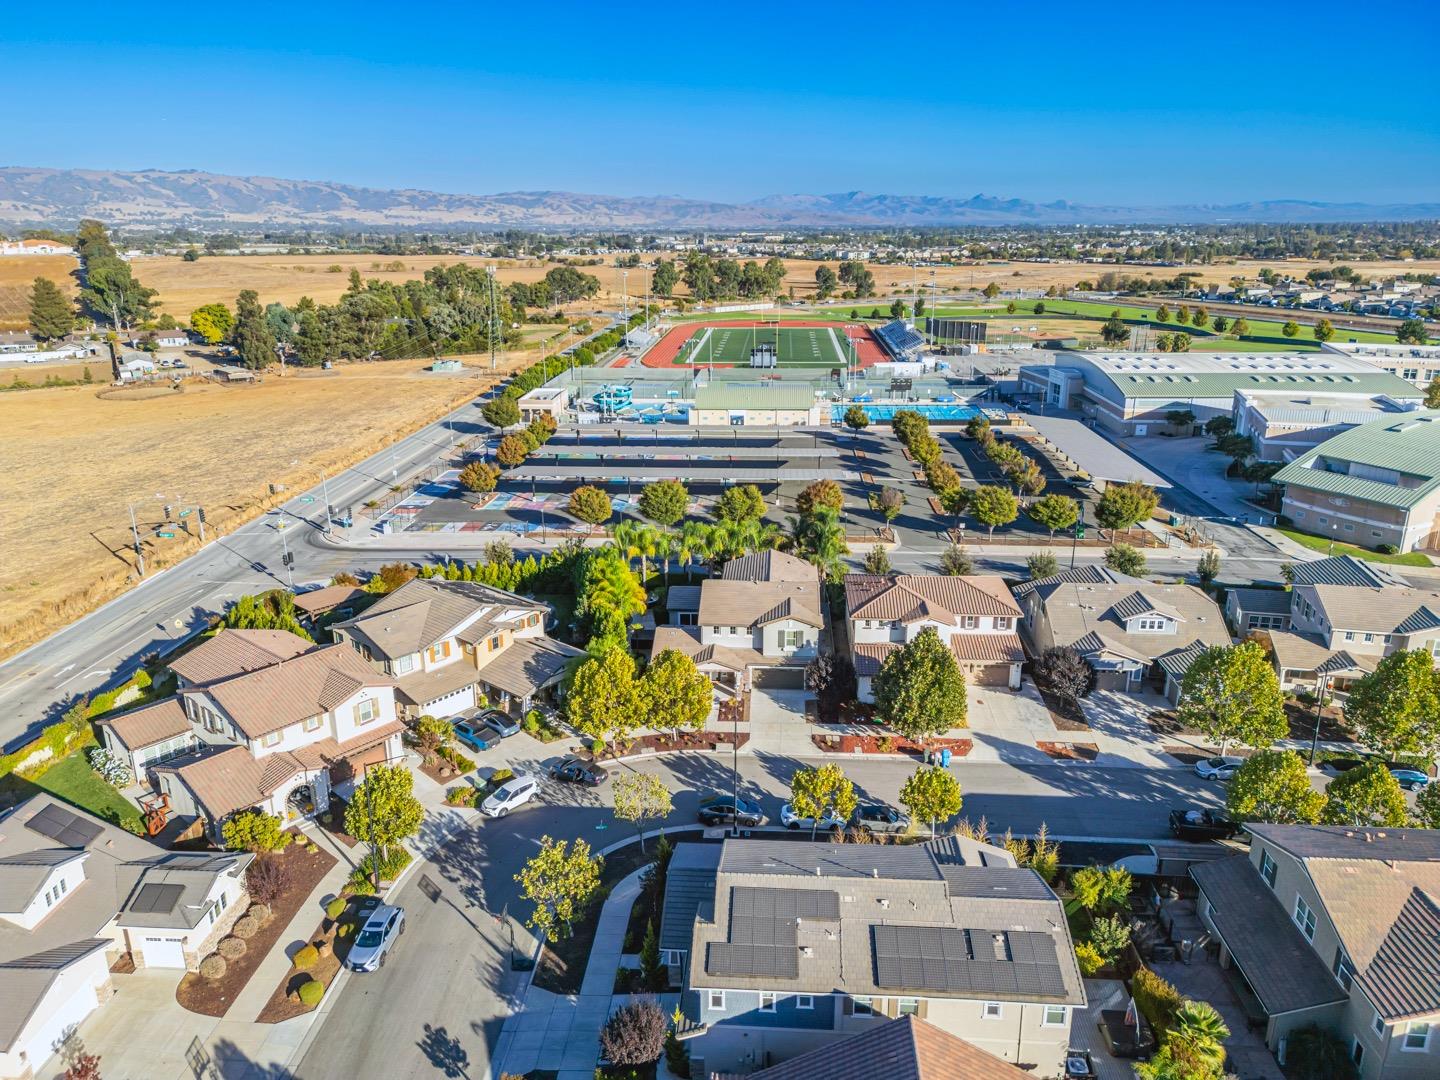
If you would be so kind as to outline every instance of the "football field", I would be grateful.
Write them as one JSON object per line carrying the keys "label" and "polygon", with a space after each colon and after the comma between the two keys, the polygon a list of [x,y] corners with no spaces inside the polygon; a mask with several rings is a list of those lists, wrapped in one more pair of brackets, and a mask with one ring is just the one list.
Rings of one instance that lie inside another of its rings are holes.
{"label": "football field", "polygon": [[688,339],[677,358],[677,363],[700,364],[710,363],[743,366],[749,365],[752,352],[761,344],[775,347],[778,365],[790,367],[845,367],[850,348],[841,331],[831,327],[762,327],[708,327]]}

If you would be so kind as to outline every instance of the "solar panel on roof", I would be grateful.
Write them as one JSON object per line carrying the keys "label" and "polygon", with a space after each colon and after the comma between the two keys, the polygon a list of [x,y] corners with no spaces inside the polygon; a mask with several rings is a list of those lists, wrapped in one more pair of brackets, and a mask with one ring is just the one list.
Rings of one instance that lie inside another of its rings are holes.
{"label": "solar panel on roof", "polygon": [[1040,932],[964,930],[958,928],[878,925],[872,927],[876,986],[889,989],[936,990],[969,993],[1022,994],[1063,997],[1066,991],[1053,938]]}
{"label": "solar panel on roof", "polygon": [[794,946],[782,947],[722,942],[712,942],[707,947],[706,972],[715,975],[735,975],[792,978],[798,976],[798,951]]}
{"label": "solar panel on roof", "polygon": [[168,914],[174,910],[183,891],[183,886],[175,884],[148,883],[141,888],[129,908],[130,912],[137,914]]}
{"label": "solar panel on roof", "polygon": [[84,848],[103,832],[102,827],[52,803],[46,806],[27,821],[26,827],[67,847]]}

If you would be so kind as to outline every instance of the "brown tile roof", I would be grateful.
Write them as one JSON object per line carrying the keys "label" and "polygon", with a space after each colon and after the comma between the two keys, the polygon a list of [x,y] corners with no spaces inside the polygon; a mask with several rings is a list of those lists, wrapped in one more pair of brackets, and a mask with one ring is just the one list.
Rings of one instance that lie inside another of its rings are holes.
{"label": "brown tile roof", "polygon": [[[950,650],[960,664],[990,663],[1023,663],[1024,651],[1017,634],[1011,633],[994,633],[954,634],[950,641]],[[879,671],[886,657],[901,646],[895,643],[859,643],[853,646],[853,660],[857,676],[873,676]]]}
{"label": "brown tile roof", "polygon": [[218,751],[208,750],[186,759],[178,759],[156,768],[156,772],[173,773],[183,783],[212,820],[219,821],[236,811],[256,805],[296,774],[314,770],[315,766],[308,766],[288,752],[275,753],[257,761],[245,746],[233,746]]}
{"label": "brown tile roof", "polygon": [[850,573],[845,580],[848,617],[910,622],[928,619],[953,625],[960,615],[1019,617],[1022,613],[1001,578],[990,575],[955,576],[935,575],[897,575],[889,577]]}
{"label": "brown tile roof", "polygon": [[189,684],[201,685],[263,668],[294,657],[314,647],[312,643],[286,631],[265,629],[223,630],[170,662],[168,667]]}
{"label": "brown tile roof", "polygon": [[656,628],[651,654],[652,660],[667,649],[675,649],[692,658],[697,665],[714,665],[742,674],[752,665],[779,664],[780,658],[768,658],[756,650],[717,645],[705,645],[701,643],[698,633],[694,628],[661,626]]}
{"label": "brown tile roof", "polygon": [[702,584],[698,623],[707,626],[736,626],[751,629],[786,617],[813,627],[824,626],[820,608],[820,590],[817,582],[792,582],[788,581],[756,582],[741,580],[711,579]]}
{"label": "brown tile roof", "polygon": [[819,583],[817,567],[805,560],[773,549],[750,554],[728,561],[721,569],[720,578],[728,580],[742,580],[758,582],[772,582],[785,581],[801,583]]}
{"label": "brown tile roof", "polygon": [[584,651],[553,639],[541,638],[516,638],[480,669],[478,675],[480,680],[515,697],[527,698],[543,687],[553,684],[563,675],[568,664],[574,659],[585,655]]}
{"label": "brown tile roof", "polygon": [[363,688],[394,686],[394,681],[370,667],[354,650],[344,645],[334,645],[315,649],[285,662],[208,685],[201,690],[181,692],[207,694],[229,715],[247,738],[256,738],[332,709]]}
{"label": "brown tile roof", "polygon": [[876,1026],[847,1039],[835,1039],[807,1053],[749,1075],[750,1080],[1020,1080],[1030,1074],[915,1016],[904,1016]]}
{"label": "brown tile roof", "polygon": [[323,614],[347,602],[367,595],[363,589],[354,586],[340,585],[333,585],[305,593],[297,594],[294,598],[294,606],[309,615]]}
{"label": "brown tile roof", "polygon": [[388,658],[410,655],[454,633],[458,626],[488,608],[529,610],[545,612],[545,605],[508,592],[477,583],[416,578],[382,598],[357,617],[335,626],[354,631]]}
{"label": "brown tile roof", "polygon": [[379,744],[396,734],[404,732],[405,724],[399,720],[369,728],[348,740],[340,741],[327,737],[297,749],[291,753],[295,759],[308,767],[314,768],[327,767]]}
{"label": "brown tile roof", "polygon": [[99,726],[108,727],[124,746],[133,751],[191,732],[191,725],[180,699],[172,696],[155,703],[98,722]]}

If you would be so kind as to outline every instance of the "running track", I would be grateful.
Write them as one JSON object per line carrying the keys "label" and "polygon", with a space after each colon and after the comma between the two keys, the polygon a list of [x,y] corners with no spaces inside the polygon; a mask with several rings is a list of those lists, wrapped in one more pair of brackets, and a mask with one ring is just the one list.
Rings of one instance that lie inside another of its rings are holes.
{"label": "running track", "polygon": [[[749,328],[772,325],[774,321],[721,320],[686,324],[672,329],[642,357],[642,364],[649,368],[672,367],[684,343],[702,329]],[[831,321],[787,320],[780,320],[780,328],[834,328],[843,330],[854,339],[860,367],[867,367],[886,360],[886,355],[870,329],[862,325]],[[735,366],[715,364],[716,368]]]}

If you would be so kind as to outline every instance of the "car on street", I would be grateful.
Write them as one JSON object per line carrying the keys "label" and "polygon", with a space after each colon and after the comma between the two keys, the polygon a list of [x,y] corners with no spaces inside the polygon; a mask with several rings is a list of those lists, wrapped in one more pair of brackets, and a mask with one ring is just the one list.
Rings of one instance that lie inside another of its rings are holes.
{"label": "car on street", "polygon": [[534,798],[539,789],[539,783],[533,776],[519,775],[504,783],[482,802],[480,809],[486,816],[500,818]]}
{"label": "car on street", "polygon": [[747,827],[755,827],[764,823],[765,817],[758,804],[742,799],[736,799],[730,796],[719,796],[704,801],[699,805],[697,817],[704,825],[728,824],[734,822]]}
{"label": "car on street", "polygon": [[459,716],[451,719],[456,739],[477,752],[483,752],[497,745],[503,737],[494,729],[479,726],[473,721]]}
{"label": "car on street", "polygon": [[172,367],[180,369],[185,369],[189,367],[188,363],[181,359],[177,359],[172,362]]}
{"label": "car on street", "polygon": [[910,827],[910,817],[895,808],[882,804],[868,804],[857,807],[853,820],[854,826],[867,832],[886,834],[902,834],[908,832]]}
{"label": "car on street", "polygon": [[1407,766],[1391,766],[1387,767],[1390,773],[1404,790],[1421,790],[1431,782],[1431,778],[1424,772],[1419,769]]}
{"label": "car on street", "polygon": [[799,815],[789,801],[782,806],[780,816],[781,822],[787,829],[794,830],[804,829],[808,831],[814,828],[821,832],[834,832],[844,827],[845,821],[828,809],[823,812],[817,826],[812,818]]}
{"label": "car on street", "polygon": [[484,711],[476,718],[476,722],[482,726],[491,728],[500,734],[502,738],[507,738],[518,734],[521,729],[519,723],[503,712],[492,709]]}
{"label": "car on street", "polygon": [[348,955],[347,962],[352,970],[358,972],[372,972],[384,966],[386,957],[398,938],[404,933],[405,915],[403,908],[381,904],[373,909],[359,931]]}
{"label": "car on street", "polygon": [[559,782],[574,783],[589,786],[598,786],[608,778],[609,772],[603,766],[574,757],[567,757],[552,765],[550,769],[550,775]]}
{"label": "car on street", "polygon": [[1229,756],[1205,758],[1195,764],[1194,770],[1201,779],[1224,781],[1231,779],[1236,771],[1243,762],[1242,758]]}
{"label": "car on street", "polygon": [[1192,808],[1170,810],[1169,821],[1171,833],[1178,839],[1190,841],[1202,841],[1232,838],[1241,830],[1239,824],[1212,810]]}

